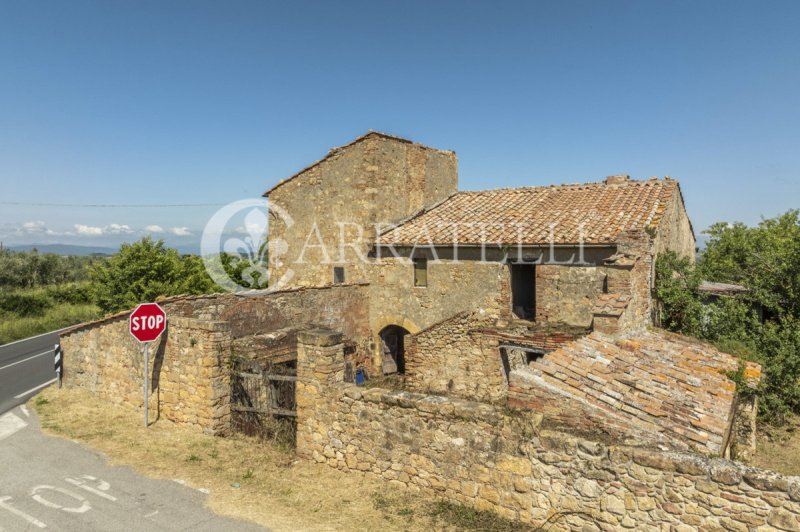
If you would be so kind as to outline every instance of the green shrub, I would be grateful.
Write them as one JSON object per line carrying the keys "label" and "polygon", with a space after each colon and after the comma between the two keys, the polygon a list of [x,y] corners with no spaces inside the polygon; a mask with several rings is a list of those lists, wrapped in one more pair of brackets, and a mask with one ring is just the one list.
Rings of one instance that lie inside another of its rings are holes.
{"label": "green shrub", "polygon": [[0,311],[9,314],[26,317],[29,316],[41,316],[51,306],[51,302],[45,295],[40,292],[35,292],[27,293],[15,291],[0,293]]}

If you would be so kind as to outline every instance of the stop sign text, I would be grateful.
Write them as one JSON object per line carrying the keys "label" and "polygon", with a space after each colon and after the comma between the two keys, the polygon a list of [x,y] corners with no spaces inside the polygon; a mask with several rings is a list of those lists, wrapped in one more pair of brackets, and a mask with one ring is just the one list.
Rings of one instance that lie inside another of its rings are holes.
{"label": "stop sign text", "polygon": [[166,326],[166,314],[160,306],[154,303],[146,303],[138,306],[131,314],[129,320],[129,332],[140,342],[148,342],[156,340],[162,333]]}

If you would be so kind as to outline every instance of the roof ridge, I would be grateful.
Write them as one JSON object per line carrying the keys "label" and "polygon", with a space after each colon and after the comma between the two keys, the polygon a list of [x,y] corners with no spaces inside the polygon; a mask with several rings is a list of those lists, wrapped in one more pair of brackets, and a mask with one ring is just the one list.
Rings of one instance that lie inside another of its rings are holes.
{"label": "roof ridge", "polygon": [[516,187],[500,187],[488,189],[476,190],[468,190],[458,191],[457,194],[479,194],[488,192],[519,191],[550,189],[579,188],[586,187],[623,187],[637,185],[651,185],[667,183],[673,183],[678,184],[678,181],[666,175],[664,178],[652,178],[637,180],[630,180],[626,182],[617,184],[608,184],[602,181],[587,182],[581,183],[569,183],[542,185],[536,185]]}

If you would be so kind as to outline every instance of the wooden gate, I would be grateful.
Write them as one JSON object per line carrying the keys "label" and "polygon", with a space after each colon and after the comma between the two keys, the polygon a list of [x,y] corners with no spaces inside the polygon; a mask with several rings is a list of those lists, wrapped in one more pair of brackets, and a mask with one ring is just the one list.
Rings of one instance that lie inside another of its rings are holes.
{"label": "wooden gate", "polygon": [[276,364],[239,359],[233,363],[231,379],[231,422],[233,430],[257,437],[286,439],[287,434],[294,440],[294,419],[296,415],[295,390],[296,382],[296,362]]}

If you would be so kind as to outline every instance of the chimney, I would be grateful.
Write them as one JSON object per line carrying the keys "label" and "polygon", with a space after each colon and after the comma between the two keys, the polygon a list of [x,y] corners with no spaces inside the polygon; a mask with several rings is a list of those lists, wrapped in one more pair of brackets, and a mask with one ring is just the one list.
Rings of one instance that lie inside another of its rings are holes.
{"label": "chimney", "polygon": [[607,176],[604,182],[608,185],[624,184],[630,181],[630,175],[613,175],[611,176]]}

